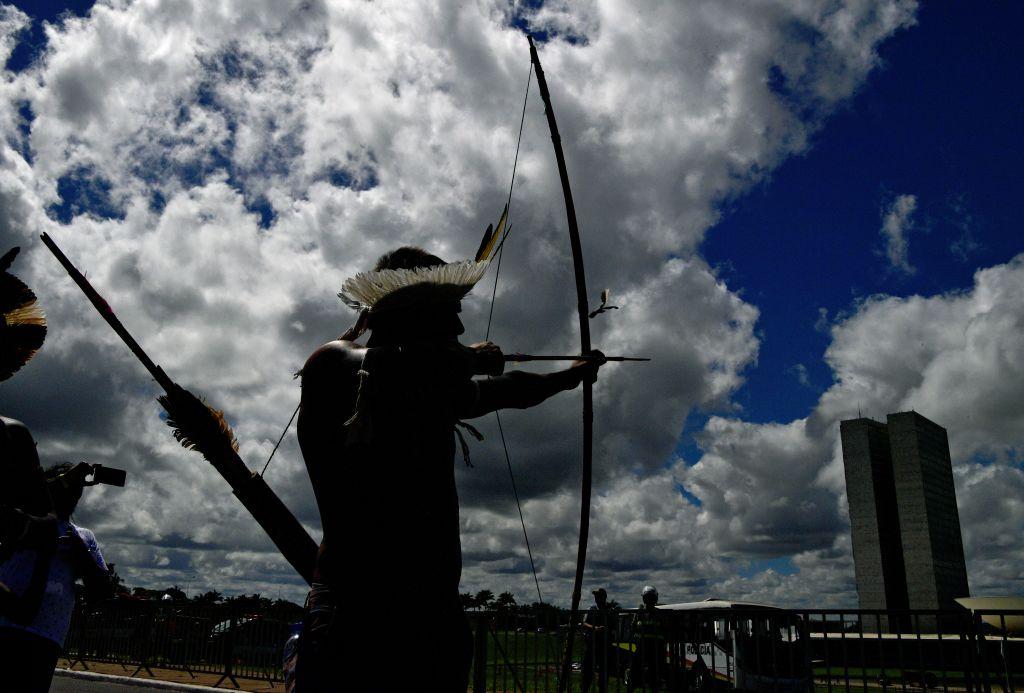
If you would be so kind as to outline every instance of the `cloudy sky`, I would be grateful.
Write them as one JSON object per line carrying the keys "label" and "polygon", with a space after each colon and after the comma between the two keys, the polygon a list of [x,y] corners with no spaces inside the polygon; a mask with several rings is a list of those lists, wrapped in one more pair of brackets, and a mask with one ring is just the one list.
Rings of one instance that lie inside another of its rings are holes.
{"label": "cloudy sky", "polygon": [[[595,486],[587,583],[630,605],[646,582],[658,586],[664,602],[722,596],[789,605],[856,605],[838,421],[913,408],[948,428],[972,592],[994,594],[1024,591],[1024,254],[1014,210],[1023,194],[1018,165],[1024,152],[1017,5],[919,7],[912,0],[764,2],[396,2],[104,0],[0,4],[0,248],[23,246],[16,270],[38,291],[51,325],[44,352],[0,390],[0,411],[31,426],[45,462],[82,458],[129,469],[127,489],[90,489],[78,514],[131,585],[302,597],[302,585],[203,459],[178,447],[158,415],[157,388],[36,239],[45,230],[61,243],[166,372],[226,410],[250,467],[261,468],[300,397],[293,375],[313,348],[339,334],[354,316],[335,296],[343,280],[395,245],[420,244],[449,259],[470,256],[507,196],[529,63],[524,28],[537,33],[572,176],[593,303],[605,286],[621,308],[593,320],[594,343],[606,352],[652,356],[651,364],[608,365],[595,389]],[[564,353],[579,345],[562,195],[536,84],[529,97],[492,338],[509,351]],[[578,538],[579,392],[502,417],[545,600],[568,603]],[[474,446],[474,469],[457,465],[465,562],[463,590],[513,591],[522,602],[537,598],[493,417],[478,421],[486,441]],[[312,491],[292,432],[265,477],[315,536],[320,533]],[[468,341],[482,340],[490,301],[482,288],[464,304]]]}

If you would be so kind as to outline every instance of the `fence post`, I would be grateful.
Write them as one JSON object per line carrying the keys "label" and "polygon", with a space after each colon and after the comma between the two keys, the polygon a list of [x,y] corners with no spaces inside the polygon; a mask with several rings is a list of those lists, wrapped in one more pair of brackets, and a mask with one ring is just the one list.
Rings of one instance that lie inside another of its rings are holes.
{"label": "fence post", "polygon": [[989,679],[989,660],[988,647],[985,635],[985,627],[980,615],[976,610],[973,614],[973,623],[980,667],[980,672],[982,679],[982,690],[986,693],[991,693],[991,685]]}
{"label": "fence post", "polygon": [[238,623],[236,606],[232,603],[229,607],[229,628],[225,641],[224,664],[224,671],[221,677],[214,685],[215,689],[228,678],[234,684],[236,688],[241,688],[235,677],[233,672],[234,654],[236,635]]}
{"label": "fence post", "polygon": [[151,602],[145,602],[142,610],[140,634],[140,651],[139,664],[136,670],[132,673],[130,679],[138,675],[144,668],[151,677],[155,677],[149,665],[151,654],[152,627],[155,608]]}
{"label": "fence post", "polygon": [[[809,617],[809,612],[802,612],[798,615],[797,626],[797,634],[801,647],[802,658],[800,671],[807,674],[808,689],[813,692],[815,688],[814,681],[812,659],[813,659],[811,650],[812,644],[810,636]],[[861,665],[862,675],[865,667],[862,659]],[[861,638],[863,638],[863,630],[861,624]],[[714,681],[714,670],[711,674]],[[862,651],[863,649],[863,639],[862,641]]]}
{"label": "fence post", "polygon": [[977,621],[973,612],[967,612],[963,617],[964,628],[963,626],[964,636],[968,644],[967,650],[968,656],[965,664],[968,669],[967,676],[967,690],[973,693],[980,693],[983,689],[979,663],[979,648],[977,628]]}
{"label": "fence post", "polygon": [[80,663],[85,671],[90,669],[85,660],[87,650],[86,624],[88,620],[83,613],[83,606],[81,601],[76,599],[69,630],[69,634],[66,639],[65,654],[69,661],[68,669],[72,671],[76,663]]}
{"label": "fence post", "polygon": [[487,640],[487,629],[483,623],[483,617],[478,613],[475,620],[473,663],[473,693],[486,693]]}

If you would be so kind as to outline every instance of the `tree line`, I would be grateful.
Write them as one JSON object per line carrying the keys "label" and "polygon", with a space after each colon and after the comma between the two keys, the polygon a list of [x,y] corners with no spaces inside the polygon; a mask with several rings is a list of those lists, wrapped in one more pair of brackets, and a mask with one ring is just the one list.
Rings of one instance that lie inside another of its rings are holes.
{"label": "tree line", "polygon": [[[190,596],[176,584],[162,589],[152,589],[141,587],[128,587],[116,570],[116,564],[112,563],[108,565],[114,587],[114,599],[154,601],[167,601],[176,604],[208,605],[225,605],[233,607],[239,612],[251,614],[262,614],[270,612],[286,612],[301,615],[303,610],[302,606],[285,599],[270,599],[259,594],[227,596],[216,590],[211,590]],[[85,596],[79,591],[77,598],[81,599]]]}
{"label": "tree line", "polygon": [[[492,590],[484,589],[474,593],[466,592],[459,595],[463,608],[468,611],[492,611],[527,614],[538,614],[559,613],[567,610],[550,604],[536,601],[529,604],[518,604],[513,594],[507,591],[495,596]],[[614,600],[608,600],[608,606],[614,610],[620,610],[620,605]]]}
{"label": "tree line", "polygon": [[[272,609],[291,608],[302,609],[299,605],[284,599],[273,600],[258,594],[225,597],[220,591],[212,590],[194,595],[190,598],[178,585],[156,590],[140,587],[131,588],[124,584],[123,580],[117,573],[114,564],[109,564],[118,597],[148,600],[158,600],[205,605],[229,604],[249,613],[263,613]],[[511,591],[505,591],[496,595],[492,590],[482,589],[475,593],[465,592],[460,594],[460,602],[466,611],[491,611],[529,615],[556,614],[567,610],[550,604],[537,601],[527,604],[519,604]],[[613,600],[609,600],[609,606],[614,610],[619,610],[619,604]]]}

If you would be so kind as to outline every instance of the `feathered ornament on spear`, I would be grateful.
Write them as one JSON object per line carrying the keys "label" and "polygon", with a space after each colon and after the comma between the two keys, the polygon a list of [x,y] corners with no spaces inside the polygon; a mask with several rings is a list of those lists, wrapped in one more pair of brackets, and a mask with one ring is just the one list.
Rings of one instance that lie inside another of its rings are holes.
{"label": "feathered ornament on spear", "polygon": [[216,409],[184,388],[177,386],[173,396],[165,394],[158,397],[160,403],[168,413],[166,424],[172,428],[173,437],[185,448],[198,451],[211,463],[238,451],[238,444],[233,431],[225,419],[223,411]]}

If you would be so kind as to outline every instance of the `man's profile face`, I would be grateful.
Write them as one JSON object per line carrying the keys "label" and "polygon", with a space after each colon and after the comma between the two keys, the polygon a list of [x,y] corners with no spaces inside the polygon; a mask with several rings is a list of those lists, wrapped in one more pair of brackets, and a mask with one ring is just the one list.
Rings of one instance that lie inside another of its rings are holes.
{"label": "man's profile face", "polygon": [[464,326],[459,316],[462,310],[461,301],[454,303],[452,312],[450,314],[450,323],[453,336],[457,336],[462,335],[465,331]]}
{"label": "man's profile face", "polygon": [[425,337],[448,338],[455,338],[464,333],[465,328],[460,318],[461,308],[461,302],[451,302],[424,307],[418,313],[414,319],[419,324],[418,331]]}
{"label": "man's profile face", "polygon": [[400,310],[390,311],[377,317],[370,325],[371,331],[387,334],[391,338],[422,340],[453,340],[466,331],[459,317],[461,310],[461,301],[423,305],[415,307],[407,307]]}

